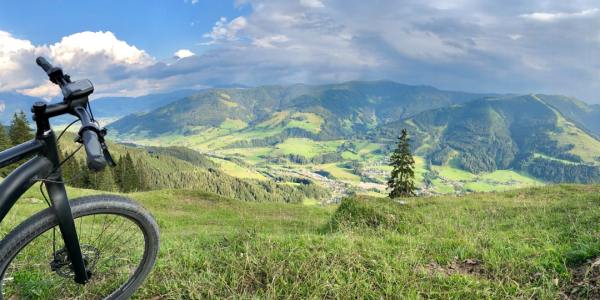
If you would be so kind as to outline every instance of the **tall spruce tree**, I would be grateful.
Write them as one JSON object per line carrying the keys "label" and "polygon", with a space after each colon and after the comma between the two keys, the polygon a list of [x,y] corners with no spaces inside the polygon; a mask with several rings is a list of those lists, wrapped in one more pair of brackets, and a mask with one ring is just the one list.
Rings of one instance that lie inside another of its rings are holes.
{"label": "tall spruce tree", "polygon": [[15,145],[23,143],[32,139],[33,135],[32,130],[25,114],[22,110],[21,112],[14,114],[9,131],[9,134],[12,144]]}
{"label": "tall spruce tree", "polygon": [[410,140],[408,136],[408,132],[406,129],[402,129],[401,134],[398,140],[397,148],[395,149],[390,158],[390,164],[393,168],[390,179],[388,181],[389,197],[392,198],[414,196],[416,188],[414,181],[414,166],[415,162],[410,150]]}

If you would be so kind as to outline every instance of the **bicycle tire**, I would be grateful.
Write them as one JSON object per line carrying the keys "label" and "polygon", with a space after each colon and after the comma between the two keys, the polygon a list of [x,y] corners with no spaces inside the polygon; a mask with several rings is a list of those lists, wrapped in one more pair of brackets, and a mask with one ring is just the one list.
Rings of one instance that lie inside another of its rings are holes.
{"label": "bicycle tire", "polygon": [[[107,296],[95,295],[104,299],[129,299],[148,276],[154,265],[158,254],[159,246],[159,230],[154,218],[144,209],[134,202],[126,198],[110,195],[99,195],[79,198],[70,202],[74,219],[93,216],[95,220],[97,215],[113,215],[123,217],[135,222],[143,234],[144,242],[144,250],[142,258],[136,270],[122,285]],[[1,243],[0,250],[0,300],[4,298],[2,288],[5,281],[5,274],[13,259],[33,241],[38,237],[57,227],[57,218],[50,207],[29,218],[12,230]],[[62,297],[52,296],[54,300]]]}

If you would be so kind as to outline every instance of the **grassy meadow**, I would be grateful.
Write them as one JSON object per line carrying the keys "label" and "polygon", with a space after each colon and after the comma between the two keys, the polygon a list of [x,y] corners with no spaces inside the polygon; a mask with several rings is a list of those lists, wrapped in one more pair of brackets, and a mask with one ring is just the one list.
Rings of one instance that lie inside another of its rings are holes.
{"label": "grassy meadow", "polygon": [[[442,196],[406,199],[400,202],[382,198],[361,197],[343,200],[340,205],[323,206],[314,201],[297,204],[242,202],[196,191],[164,190],[126,195],[141,203],[154,214],[161,229],[161,251],[157,266],[144,286],[135,296],[140,299],[270,298],[285,299],[359,298],[364,299],[417,299],[421,298],[438,299],[555,299],[563,297],[590,299],[600,296],[598,282],[589,279],[600,274],[598,268],[590,268],[590,262],[600,257],[600,186],[559,185],[521,189],[494,193],[476,193],[464,196]],[[32,189],[17,205],[0,228],[1,235],[30,213],[45,207],[36,189]],[[97,193],[93,191],[69,189],[71,197]]]}

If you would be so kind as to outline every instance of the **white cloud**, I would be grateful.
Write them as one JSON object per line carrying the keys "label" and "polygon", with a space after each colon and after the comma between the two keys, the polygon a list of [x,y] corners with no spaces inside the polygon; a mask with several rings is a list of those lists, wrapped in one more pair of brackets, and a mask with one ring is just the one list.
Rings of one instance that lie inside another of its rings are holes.
{"label": "white cloud", "polygon": [[268,36],[259,38],[255,38],[253,42],[253,45],[264,48],[274,48],[279,46],[289,41],[288,37],[284,35],[271,35],[273,36]]}
{"label": "white cloud", "polygon": [[121,81],[142,69],[154,64],[155,60],[144,51],[121,40],[117,39],[113,33],[108,31],[104,32],[82,32],[63,37],[60,41],[49,45],[33,45],[30,41],[16,38],[4,31],[0,31],[0,91],[17,91],[23,94],[49,99],[59,94],[59,89],[49,83],[44,73],[35,63],[35,57],[40,56],[45,56],[55,65],[60,66],[75,79],[91,77],[98,85],[117,80]]}
{"label": "white cloud", "polygon": [[89,67],[92,63],[96,64],[101,63],[101,64],[137,66],[147,66],[155,61],[144,51],[123,41],[117,39],[115,35],[110,31],[102,32],[91,32],[87,31],[70,35],[65,37],[59,42],[49,46],[50,54],[55,63],[72,67],[84,65]]}
{"label": "white cloud", "polygon": [[180,49],[174,53],[174,57],[178,59],[180,59],[190,57],[196,55],[191,50],[187,49]]}
{"label": "white cloud", "polygon": [[14,68],[15,66],[14,62],[10,59],[14,56],[19,54],[24,51],[31,51],[35,49],[35,48],[30,41],[26,40],[19,39],[14,37],[9,33],[4,31],[0,31],[0,66],[2,69],[9,68]]}
{"label": "white cloud", "polygon": [[596,8],[591,8],[593,9],[588,9],[577,12],[572,13],[558,12],[553,13],[545,12],[537,12],[526,14],[522,14],[521,17],[527,19],[535,21],[544,22],[552,22],[567,19],[579,18],[590,17],[596,15],[600,10],[600,9]]}
{"label": "white cloud", "polygon": [[248,24],[247,20],[244,16],[240,16],[229,22],[226,17],[222,17],[217,21],[213,27],[211,32],[204,35],[204,37],[211,40],[205,44],[209,45],[221,41],[234,41],[238,39],[238,32],[244,29]]}
{"label": "white cloud", "polygon": [[33,83],[33,79],[27,76],[23,70],[23,66],[26,61],[33,61],[37,52],[39,52],[36,48],[30,41],[13,37],[10,33],[4,31],[0,31],[0,91],[14,90],[25,85],[30,85]]}
{"label": "white cloud", "polygon": [[509,34],[508,36],[511,40],[515,41],[519,40],[523,38],[523,35],[519,34]]}
{"label": "white cloud", "polygon": [[397,28],[397,29],[382,32],[382,37],[386,39],[398,52],[415,59],[424,60],[429,60],[447,61],[466,54],[466,51],[456,44],[446,42],[442,37],[432,32],[410,29],[405,29]]}
{"label": "white cloud", "polygon": [[300,0],[300,3],[302,6],[314,8],[321,8],[325,7],[321,0]]}
{"label": "white cloud", "polygon": [[45,81],[45,82],[38,86],[31,88],[22,89],[18,89],[17,92],[22,94],[34,97],[45,98],[43,99],[50,100],[55,96],[60,94],[60,88],[56,85],[49,81]]}

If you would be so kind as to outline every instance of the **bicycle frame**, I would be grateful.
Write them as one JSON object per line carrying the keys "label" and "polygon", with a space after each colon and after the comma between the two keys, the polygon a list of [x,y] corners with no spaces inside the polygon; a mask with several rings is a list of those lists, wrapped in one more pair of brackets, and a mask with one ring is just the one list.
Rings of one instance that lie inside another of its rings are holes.
{"label": "bicycle frame", "polygon": [[21,161],[28,157],[35,156],[10,173],[0,184],[0,223],[4,219],[19,198],[38,181],[44,181],[51,203],[53,212],[56,216],[61,234],[64,241],[68,256],[72,263],[76,282],[84,285],[88,280],[90,275],[85,267],[74,220],[72,214],[61,172],[56,137],[49,123],[49,118],[58,114],[59,110],[55,109],[53,115],[50,110],[58,107],[62,110],[68,109],[63,105],[48,106],[44,103],[35,103],[33,110],[37,127],[36,138],[30,141],[6,150],[0,153],[0,168],[16,162]]}

